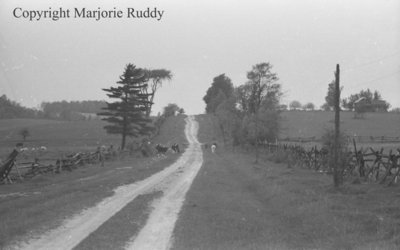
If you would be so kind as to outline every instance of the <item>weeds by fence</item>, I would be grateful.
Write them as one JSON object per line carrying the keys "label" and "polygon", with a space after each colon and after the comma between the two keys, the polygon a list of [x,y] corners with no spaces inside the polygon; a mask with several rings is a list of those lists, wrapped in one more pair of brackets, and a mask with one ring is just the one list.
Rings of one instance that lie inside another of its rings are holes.
{"label": "weeds by fence", "polygon": [[3,182],[7,183],[8,182],[12,183],[13,181],[20,180],[29,179],[37,175],[49,173],[55,174],[64,171],[72,171],[78,167],[90,164],[90,165],[99,164],[103,166],[106,161],[111,161],[123,159],[127,156],[135,156],[150,157],[156,155],[155,150],[148,140],[144,140],[140,143],[132,144],[128,145],[127,150],[114,149],[111,144],[108,148],[104,146],[98,147],[96,151],[92,152],[78,152],[51,158],[42,158],[34,154],[29,155],[24,155],[25,161],[16,160],[23,157],[16,157],[19,154],[17,150],[13,150],[17,153],[12,159],[8,159],[3,163],[0,162],[0,184]]}
{"label": "weeds by fence", "polygon": [[[364,150],[358,150],[354,141],[354,150],[347,150],[342,152],[339,163],[342,175],[346,178],[355,181],[361,181],[372,182],[389,185],[395,184],[400,176],[400,148],[385,153],[383,147],[379,150],[375,150],[371,147]],[[286,162],[288,167],[297,166],[308,168],[323,173],[331,174],[333,171],[333,167],[330,161],[331,157],[331,153],[328,149],[323,147],[319,148],[315,146],[310,149],[300,145],[290,144],[284,144],[266,144],[265,147],[268,152],[271,153],[270,160],[281,163]]]}
{"label": "weeds by fence", "polygon": [[[98,148],[95,152],[80,152],[56,158],[42,158],[40,159],[35,157],[34,160],[22,162],[16,161],[16,157],[7,164],[13,164],[8,166],[5,165],[1,167],[6,167],[10,169],[7,174],[0,177],[0,181],[9,182],[11,183],[17,180],[29,179],[39,174],[54,173],[52,174],[59,173],[63,171],[70,171],[84,165],[91,164],[100,164],[103,166],[105,161],[111,161],[122,157],[129,152],[125,151],[119,152],[111,148],[105,149]],[[13,172],[11,172],[11,168],[13,168]]]}

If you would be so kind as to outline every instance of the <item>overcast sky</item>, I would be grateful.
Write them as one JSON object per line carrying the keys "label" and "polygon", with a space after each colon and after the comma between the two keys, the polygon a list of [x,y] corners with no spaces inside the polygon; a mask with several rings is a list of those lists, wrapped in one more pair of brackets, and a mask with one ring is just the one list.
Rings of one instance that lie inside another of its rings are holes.
{"label": "overcast sky", "polygon": [[[231,78],[236,87],[246,81],[246,72],[257,63],[270,62],[280,79],[285,95],[282,101],[286,104],[295,99],[303,103],[312,102],[318,106],[323,104],[328,85],[334,77],[333,73],[337,62],[341,67],[342,98],[366,88],[380,91],[383,97],[394,107],[400,107],[400,0],[295,0],[291,1],[273,0],[202,1],[196,0],[132,1],[65,1],[54,0],[36,1],[0,0],[0,94],[4,94],[25,106],[38,107],[42,101],[73,100],[106,100],[105,92],[100,89],[114,85],[127,63],[132,63],[140,67],[156,69],[161,68],[171,70],[174,76],[171,82],[166,82],[156,95],[155,114],[169,103],[176,103],[190,114],[204,113],[204,103],[202,99],[215,76],[224,73]],[[47,20],[31,21],[13,16],[13,10],[18,7],[27,10],[47,10],[61,7],[65,9],[82,8],[109,10],[115,8],[125,11],[129,7],[136,9],[156,8],[164,13],[161,20],[149,19],[104,19],[99,21],[73,18],[56,21]]]}

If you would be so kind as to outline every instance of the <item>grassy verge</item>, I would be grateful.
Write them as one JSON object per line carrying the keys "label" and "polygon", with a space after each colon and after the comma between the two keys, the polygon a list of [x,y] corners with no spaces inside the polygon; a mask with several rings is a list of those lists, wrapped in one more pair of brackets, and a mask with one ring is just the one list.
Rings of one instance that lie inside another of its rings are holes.
{"label": "grassy verge", "polygon": [[375,185],[349,185],[335,191],[331,185],[331,177],[301,169],[289,169],[284,165],[276,164],[266,161],[256,166],[251,164],[253,157],[242,154],[225,152],[215,156],[206,151],[204,164],[189,192],[175,230],[174,249],[400,249],[400,202],[398,198],[399,187],[386,188]]}
{"label": "grassy verge", "polygon": [[[254,165],[254,155],[237,152],[233,153],[219,146],[216,154],[211,154],[208,149],[204,151],[204,163],[189,191],[175,228],[173,249],[372,249],[400,249],[400,212],[399,185],[389,188],[374,184],[362,185],[346,185],[336,191],[332,186],[332,177],[301,168],[288,168],[286,164],[273,163],[264,158],[258,165]],[[203,142],[220,138],[218,131],[214,129],[213,117],[203,115],[197,119],[200,123],[199,140]]]}

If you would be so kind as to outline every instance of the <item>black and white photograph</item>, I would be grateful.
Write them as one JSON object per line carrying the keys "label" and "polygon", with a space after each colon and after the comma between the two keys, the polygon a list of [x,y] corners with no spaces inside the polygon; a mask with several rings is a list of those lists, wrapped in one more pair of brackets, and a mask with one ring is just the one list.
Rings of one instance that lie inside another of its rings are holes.
{"label": "black and white photograph", "polygon": [[36,0],[0,0],[0,249],[11,250],[293,250],[400,250],[400,0]]}

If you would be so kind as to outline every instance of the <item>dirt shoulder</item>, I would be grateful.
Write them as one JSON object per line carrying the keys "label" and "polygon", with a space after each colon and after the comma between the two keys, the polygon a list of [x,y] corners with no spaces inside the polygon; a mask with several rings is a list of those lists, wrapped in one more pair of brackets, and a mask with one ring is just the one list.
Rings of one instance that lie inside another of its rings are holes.
{"label": "dirt shoulder", "polygon": [[400,249],[400,215],[398,193],[399,187],[388,188],[372,185],[348,185],[337,191],[333,190],[331,177],[299,168],[290,169],[286,166],[264,161],[256,166],[251,163],[254,158],[245,154],[228,152],[219,150],[219,154],[204,153],[204,164],[187,195],[183,208],[175,228],[173,249]]}

